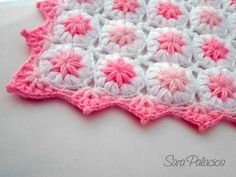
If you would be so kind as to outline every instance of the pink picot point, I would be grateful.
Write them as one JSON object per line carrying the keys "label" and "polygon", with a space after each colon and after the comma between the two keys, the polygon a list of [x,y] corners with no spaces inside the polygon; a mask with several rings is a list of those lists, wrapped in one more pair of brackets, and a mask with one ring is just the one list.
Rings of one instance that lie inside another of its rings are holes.
{"label": "pink picot point", "polygon": [[104,69],[102,69],[102,71],[106,76],[106,82],[110,82],[111,81],[115,82],[118,86],[119,88],[124,84],[130,84],[132,79],[133,78],[137,75],[135,73],[133,70],[133,66],[125,61],[121,58],[120,58],[113,61],[109,61],[106,65]]}
{"label": "pink picot point", "polygon": [[139,2],[138,4],[137,0],[113,0],[113,9],[116,10],[122,11],[126,13],[128,12],[135,13],[136,10],[139,6]]}
{"label": "pink picot point", "polygon": [[66,76],[66,75],[70,74],[76,77],[78,77],[78,71],[82,66],[81,61],[82,57],[77,54],[73,51],[69,51],[71,52],[62,52],[58,55],[59,56],[50,60],[52,65],[51,71],[53,71],[58,72],[62,74],[63,80]]}
{"label": "pink picot point", "polygon": [[37,7],[41,12],[45,18],[52,19],[56,16],[57,12],[56,13],[57,9],[58,0],[52,0],[44,1],[46,0],[42,1],[41,1],[37,3]]}
{"label": "pink picot point", "polygon": [[116,26],[118,27],[113,27],[109,32],[110,37],[110,41],[111,41],[117,44],[122,47],[128,44],[134,43],[132,42],[136,39],[136,35],[134,33],[133,29],[130,28],[125,26]]}
{"label": "pink picot point", "polygon": [[91,28],[90,24],[90,20],[81,16],[82,15],[79,15],[71,17],[64,22],[63,21],[64,28],[65,26],[65,31],[70,32],[72,36],[79,35],[86,35]]}
{"label": "pink picot point", "polygon": [[183,38],[181,34],[174,34],[176,33],[169,31],[171,32],[167,32],[160,34],[157,38],[157,42],[159,43],[160,47],[158,47],[162,50],[163,50],[167,51],[169,54],[173,55],[175,53],[182,53],[182,47],[186,45],[185,44],[183,40]]}
{"label": "pink picot point", "polygon": [[225,59],[227,55],[229,52],[229,51],[225,46],[225,44],[221,42],[216,39],[212,38],[214,39],[209,39],[204,41],[204,43],[203,43],[201,48],[202,48],[204,55],[204,57],[208,57],[215,61],[216,63],[218,60]]}
{"label": "pink picot point", "polygon": [[185,86],[188,82],[187,78],[186,78],[184,70],[178,70],[172,67],[168,68],[166,68],[161,70],[158,77],[157,78],[159,81],[162,87],[166,88],[167,89],[172,93],[175,93],[177,91],[181,91],[182,93],[185,89]]}
{"label": "pink picot point", "polygon": [[221,23],[222,19],[221,18],[217,13],[218,12],[208,10],[204,10],[202,11],[201,11],[199,15],[200,21],[201,23],[206,24],[213,27],[213,26],[217,26]]}
{"label": "pink picot point", "polygon": [[209,77],[209,80],[208,87],[210,90],[212,94],[212,96],[216,96],[222,100],[223,102],[227,101],[228,98],[233,98],[233,95],[236,90],[236,86],[233,83],[232,79],[227,76],[223,74],[219,74],[217,75],[213,75]]}
{"label": "pink picot point", "polygon": [[167,20],[172,19],[178,19],[179,16],[182,15],[182,14],[178,6],[171,4],[173,3],[165,2],[161,2],[157,4],[156,9],[157,15],[160,15],[167,19]]}
{"label": "pink picot point", "polygon": [[22,36],[24,36],[31,51],[35,53],[39,53],[42,49],[43,45],[43,43],[46,37],[48,32],[46,28],[47,28],[47,25],[44,26],[39,28],[38,28],[35,30],[34,30],[31,32],[27,30],[23,30],[21,33]]}

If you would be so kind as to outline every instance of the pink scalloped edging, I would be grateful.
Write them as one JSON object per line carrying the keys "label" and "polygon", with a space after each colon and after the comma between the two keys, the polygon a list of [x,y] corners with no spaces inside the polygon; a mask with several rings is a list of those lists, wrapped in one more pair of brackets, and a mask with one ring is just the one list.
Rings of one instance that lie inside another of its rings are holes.
{"label": "pink scalloped edging", "polygon": [[141,124],[145,125],[149,122],[156,119],[167,116],[174,116],[180,118],[197,126],[199,131],[203,131],[213,126],[223,119],[236,123],[236,113],[232,113],[224,112],[198,104],[182,107],[162,105],[154,102],[147,96],[141,95],[131,98],[123,98],[119,96],[114,97],[103,93],[102,92],[90,87],[84,88],[74,91],[59,89],[48,85],[41,88],[42,89],[36,88],[32,91],[32,89],[24,79],[25,73],[29,74],[33,73],[31,66],[34,62],[38,60],[38,55],[42,50],[45,44],[49,40],[46,36],[52,25],[52,23],[55,17],[56,11],[57,0],[45,0],[45,1],[37,3],[37,7],[45,18],[44,24],[32,30],[23,30],[21,34],[24,36],[30,51],[30,56],[27,60],[13,77],[6,90],[11,93],[16,93],[26,98],[39,99],[53,98],[57,97],[66,100],[77,107],[82,110],[84,114],[89,114],[94,111],[98,111],[111,106],[118,106],[132,113],[140,119]]}

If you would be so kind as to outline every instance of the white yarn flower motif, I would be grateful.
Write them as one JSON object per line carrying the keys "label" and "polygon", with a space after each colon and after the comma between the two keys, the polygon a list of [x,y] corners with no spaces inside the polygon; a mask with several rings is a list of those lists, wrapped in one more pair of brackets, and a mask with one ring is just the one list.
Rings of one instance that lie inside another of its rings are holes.
{"label": "white yarn flower motif", "polygon": [[166,104],[174,104],[181,105],[188,104],[194,102],[195,86],[194,80],[195,80],[190,70],[191,69],[187,69],[183,68],[176,64],[162,63],[155,63],[148,68],[146,75],[146,80],[147,94],[150,95],[158,102]]}
{"label": "white yarn flower motif", "polygon": [[140,22],[143,17],[145,14],[145,4],[144,0],[105,0],[104,9],[104,15],[114,20],[114,19],[119,20],[123,19],[128,20],[135,23],[138,22]]}
{"label": "white yarn flower motif", "polygon": [[103,28],[100,37],[100,45],[101,49],[109,53],[122,53],[128,56],[133,56],[138,54],[142,51],[145,46],[145,36],[144,32],[136,27],[136,26],[129,22],[117,20],[113,21],[111,21],[106,23]]}
{"label": "white yarn flower motif", "polygon": [[209,6],[199,6],[191,10],[190,17],[190,21],[192,28],[193,31],[202,34],[224,34],[227,32],[228,26],[227,20],[224,15],[222,11]]}
{"label": "white yarn flower motif", "polygon": [[114,96],[120,95],[125,96],[134,96],[139,93],[139,92],[144,86],[144,72],[141,67],[134,63],[130,58],[124,57],[118,54],[110,54],[112,55],[101,56],[101,57],[96,65],[95,72],[95,85],[98,87],[102,88],[105,92],[113,95]]}
{"label": "white yarn flower motif", "polygon": [[234,39],[236,39],[236,31],[235,33],[236,29],[236,10],[235,13],[231,14],[230,14],[228,18],[229,18],[230,26],[230,32]]}
{"label": "white yarn flower motif", "polygon": [[155,61],[164,62],[170,62],[177,63],[182,65],[186,65],[190,63],[190,60],[192,56],[192,46],[190,37],[185,33],[174,28],[159,28],[152,31],[151,32],[148,37],[148,42],[147,46],[148,50],[152,55],[152,57]]}
{"label": "white yarn flower motif", "polygon": [[190,5],[189,6],[193,8],[193,6],[211,6],[215,8],[219,8],[222,4],[222,0],[189,0],[186,2]]}
{"label": "white yarn flower motif", "polygon": [[235,56],[235,51],[231,44],[229,40],[225,40],[215,35],[202,35],[195,37],[193,42],[194,44],[194,54],[196,62],[205,67],[226,66],[233,66],[236,59]]}
{"label": "white yarn flower motif", "polygon": [[86,53],[83,49],[75,48],[70,45],[56,45],[43,52],[40,59],[39,63],[39,67],[41,72],[43,76],[44,81],[51,84],[56,87],[61,88],[66,88],[74,90],[87,85],[92,79],[92,71],[93,61],[91,55]]}
{"label": "white yarn flower motif", "polygon": [[155,27],[178,27],[183,26],[187,23],[188,19],[188,12],[184,5],[184,3],[175,1],[176,0],[150,0],[149,4],[148,2],[148,7],[147,11],[148,19],[149,20],[151,25]]}
{"label": "white yarn flower motif", "polygon": [[71,10],[80,9],[87,13],[92,15],[97,13],[101,10],[103,6],[104,0],[63,0],[63,6],[65,10]]}
{"label": "white yarn flower motif", "polygon": [[229,71],[228,69],[224,68],[210,68],[199,73],[198,79],[197,82],[197,93],[199,94],[201,103],[208,106],[215,107],[213,108],[227,109],[231,111],[236,110],[236,82],[235,80],[236,76],[236,72],[234,71]]}
{"label": "white yarn flower motif", "polygon": [[72,11],[69,11],[58,17],[55,23],[55,28],[54,26],[53,33],[55,38],[55,42],[62,44],[65,43],[71,43],[75,45],[76,46],[81,47],[86,49],[88,48],[97,40],[98,36],[98,23],[96,18],[89,15],[83,12],[76,10]]}

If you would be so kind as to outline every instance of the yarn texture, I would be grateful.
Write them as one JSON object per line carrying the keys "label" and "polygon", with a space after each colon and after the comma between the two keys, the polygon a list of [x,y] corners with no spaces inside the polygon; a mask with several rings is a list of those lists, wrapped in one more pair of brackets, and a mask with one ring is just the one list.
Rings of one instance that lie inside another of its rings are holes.
{"label": "yarn texture", "polygon": [[16,93],[26,98],[39,99],[53,98],[58,97],[66,100],[80,109],[86,114],[113,106],[118,106],[136,115],[140,120],[141,124],[145,125],[154,120],[166,116],[177,117],[197,126],[199,131],[203,131],[215,125],[222,120],[226,120],[236,123],[236,0],[219,0],[213,1],[197,0],[57,0],[44,0],[37,3],[37,7],[45,18],[45,22],[40,26],[32,30],[23,30],[22,34],[25,38],[31,55],[14,75],[7,87],[8,92]]}

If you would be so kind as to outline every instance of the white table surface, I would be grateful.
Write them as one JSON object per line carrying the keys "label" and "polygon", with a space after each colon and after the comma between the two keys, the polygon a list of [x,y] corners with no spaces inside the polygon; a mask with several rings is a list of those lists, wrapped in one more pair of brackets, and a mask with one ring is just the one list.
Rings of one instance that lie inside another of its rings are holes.
{"label": "white table surface", "polygon": [[[54,99],[50,100],[38,101],[26,100],[14,94],[9,94],[5,91],[5,87],[12,75],[21,64],[26,60],[28,53],[24,40],[19,34],[22,29],[31,29],[41,24],[43,20],[32,1],[23,2],[0,3],[0,100],[0,177],[121,177],[224,177],[231,177],[235,176],[236,168],[236,126],[229,123],[223,122],[204,134],[199,133],[187,123],[182,121],[170,118],[162,119],[146,127],[140,126],[134,116],[118,108],[112,108],[87,116],[82,115],[79,110],[62,100]],[[178,159],[186,158],[188,155],[195,154],[200,157],[204,156],[211,159],[226,159],[225,167],[164,167],[165,157],[172,153]]]}

